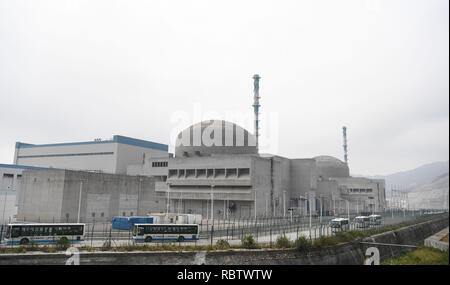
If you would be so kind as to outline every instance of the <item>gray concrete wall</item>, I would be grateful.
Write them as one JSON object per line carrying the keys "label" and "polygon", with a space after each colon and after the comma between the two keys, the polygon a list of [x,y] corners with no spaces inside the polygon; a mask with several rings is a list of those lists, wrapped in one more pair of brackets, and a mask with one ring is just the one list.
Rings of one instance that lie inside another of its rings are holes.
{"label": "gray concrete wall", "polygon": [[24,170],[23,172],[21,188],[19,192],[18,205],[17,221],[52,222],[54,218],[58,219],[60,216],[62,205],[65,177],[65,170]]}
{"label": "gray concrete wall", "polygon": [[449,242],[441,241],[443,238],[449,234],[449,228],[447,227],[439,232],[425,239],[424,244],[426,246],[433,247],[439,249],[443,251],[449,251]]}
{"label": "gray concrete wall", "polygon": [[18,194],[20,191],[20,187],[22,178],[22,174],[23,168],[17,168],[11,167],[14,165],[4,165],[0,164],[0,223],[5,223],[13,221],[14,217],[17,213],[18,198]]}
{"label": "gray concrete wall", "polygon": [[145,161],[152,157],[156,158],[163,157],[167,157],[168,155],[167,151],[164,151],[142,147],[135,146],[124,144],[117,144],[117,153],[118,153],[116,161],[116,166],[115,164],[116,169],[115,173],[126,174],[128,165],[145,164]]}
{"label": "gray concrete wall", "polygon": [[156,203],[160,200],[155,195],[154,178],[146,177],[64,170],[25,170],[23,178],[23,185],[19,200],[18,220],[34,222],[77,222],[81,183],[82,181],[81,195],[80,222],[101,221],[111,221],[111,217],[126,215],[144,215],[149,212],[159,211],[159,205],[164,203]]}
{"label": "gray concrete wall", "polygon": [[[385,181],[380,179],[370,179],[362,177],[333,177],[329,179],[335,181],[336,181],[340,190],[340,194],[343,199],[350,201],[354,206],[357,202],[360,211],[370,211],[369,205],[373,204],[373,211],[378,212],[382,211],[386,208],[385,191]],[[350,191],[350,189],[358,189],[362,188],[366,189],[372,189],[372,193],[354,193]]]}
{"label": "gray concrete wall", "polygon": [[317,174],[316,163],[314,159],[291,159],[290,162],[290,180],[291,196],[296,197],[300,196],[305,196],[306,192],[313,191],[317,188],[317,181],[318,177]]}

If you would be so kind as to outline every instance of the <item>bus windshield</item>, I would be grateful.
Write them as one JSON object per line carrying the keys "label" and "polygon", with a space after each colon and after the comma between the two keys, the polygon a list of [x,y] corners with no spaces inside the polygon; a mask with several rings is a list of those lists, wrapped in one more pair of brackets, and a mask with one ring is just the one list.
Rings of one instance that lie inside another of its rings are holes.
{"label": "bus windshield", "polygon": [[355,222],[360,223],[362,223],[367,221],[370,219],[367,217],[357,217],[356,219],[355,217]]}
{"label": "bus windshield", "polygon": [[10,238],[11,229],[12,228],[8,226],[6,230],[5,237],[6,238]]}
{"label": "bus windshield", "polygon": [[337,228],[340,227],[340,222],[336,221],[332,221],[331,223],[331,227],[333,228]]}

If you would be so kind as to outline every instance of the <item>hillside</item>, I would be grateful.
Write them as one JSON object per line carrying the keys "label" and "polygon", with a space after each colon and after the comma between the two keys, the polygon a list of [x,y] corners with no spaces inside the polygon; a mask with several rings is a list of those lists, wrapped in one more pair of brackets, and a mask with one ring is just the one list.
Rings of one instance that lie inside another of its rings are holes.
{"label": "hillside", "polygon": [[449,172],[439,176],[430,182],[414,188],[408,193],[410,208],[420,209],[418,208],[437,209],[443,209],[448,207],[449,191]]}
{"label": "hillside", "polygon": [[[385,179],[386,183],[386,193],[389,198],[390,194],[391,184],[398,189],[404,189],[410,191],[421,185],[431,183],[439,176],[446,174],[448,175],[449,169],[449,161],[443,161],[441,162],[437,162],[426,164],[408,171],[399,172],[383,176],[378,175],[376,176],[366,176],[366,177],[378,179]],[[353,176],[359,176],[358,174]]]}

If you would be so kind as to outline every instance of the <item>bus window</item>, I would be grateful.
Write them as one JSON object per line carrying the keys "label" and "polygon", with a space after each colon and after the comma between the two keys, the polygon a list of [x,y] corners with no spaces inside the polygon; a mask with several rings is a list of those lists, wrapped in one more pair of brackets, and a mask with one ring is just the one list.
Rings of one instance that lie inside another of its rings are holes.
{"label": "bus window", "polygon": [[11,237],[14,238],[19,237],[21,234],[21,228],[19,227],[12,227],[11,233]]}

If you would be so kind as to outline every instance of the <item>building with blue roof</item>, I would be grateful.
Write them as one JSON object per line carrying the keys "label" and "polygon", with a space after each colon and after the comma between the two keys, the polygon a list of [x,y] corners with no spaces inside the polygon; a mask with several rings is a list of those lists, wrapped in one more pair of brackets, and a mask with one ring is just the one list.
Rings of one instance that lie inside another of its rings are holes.
{"label": "building with blue roof", "polygon": [[97,139],[91,141],[63,143],[41,144],[33,144],[20,142],[16,142],[14,160],[14,164],[48,168],[54,168],[103,172],[117,174],[126,174],[128,165],[141,164],[147,158],[155,158],[168,157],[168,145],[119,135],[114,135],[112,139],[103,140]]}

